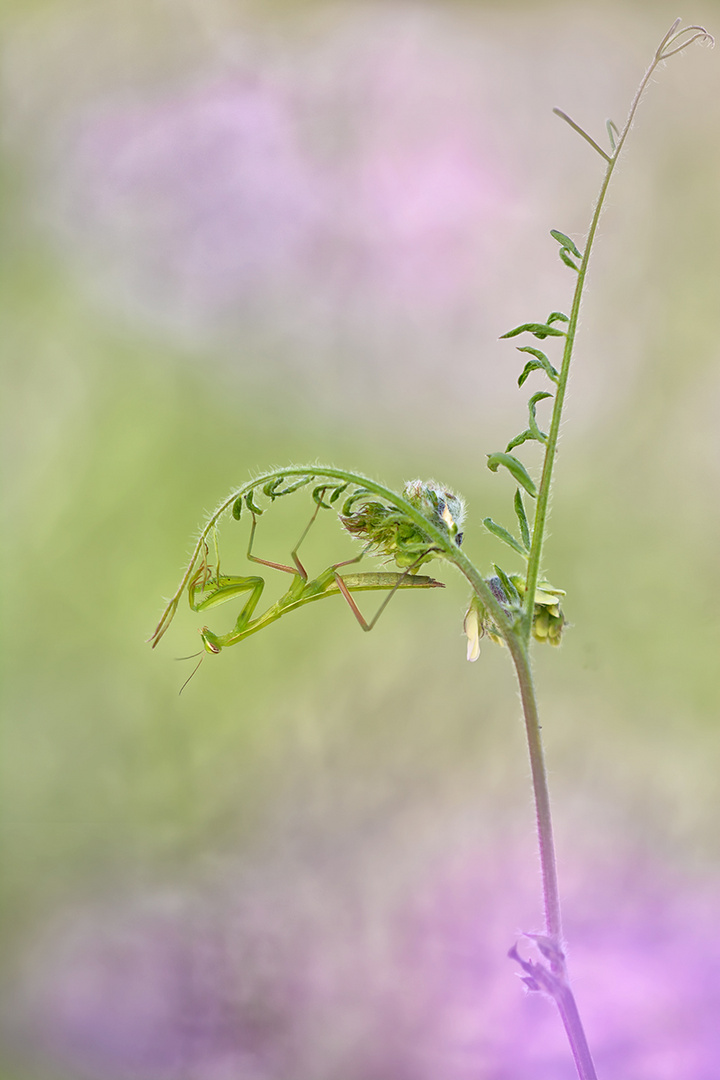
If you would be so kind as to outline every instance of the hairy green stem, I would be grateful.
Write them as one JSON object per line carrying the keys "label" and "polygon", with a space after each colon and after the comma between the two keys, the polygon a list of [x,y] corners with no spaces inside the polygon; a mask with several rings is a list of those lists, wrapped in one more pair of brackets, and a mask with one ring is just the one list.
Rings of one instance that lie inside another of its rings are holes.
{"label": "hairy green stem", "polygon": [[702,27],[692,26],[678,32],[678,19],[662,40],[636,92],[625,125],[610,157],[580,127],[560,110],[554,110],[588,141],[608,163],[596,203],[579,269],[566,336],[563,356],[544,456],[542,472],[537,498],[531,549],[528,561],[523,629],[524,641],[529,641],[532,629],[535,591],[539,577],[556,453],[581,304],[591,255],[598,226],[614,170],[632,125],[638,105],[658,64],[698,40],[713,40]]}
{"label": "hairy green stem", "polygon": [[562,949],[562,922],[547,775],[541,737],[541,730],[528,653],[532,630],[536,590],[540,569],[554,465],[581,304],[591,255],[598,226],[614,170],[632,125],[639,102],[658,64],[695,41],[712,39],[703,28],[694,26],[678,31],[678,19],[662,40],[641,82],[631,105],[628,117],[611,155],[606,154],[577,124],[559,110],[555,111],[595,148],[607,163],[580,264],[566,335],[564,350],[538,491],[531,549],[528,562],[524,608],[521,626],[505,639],[511,651],[521,694],[533,783],[547,935],[553,947],[552,974],[542,986],[555,999],[566,1030],[580,1080],[596,1080],[596,1073],[579,1014],[567,977]]}
{"label": "hairy green stem", "polygon": [[550,427],[546,445],[541,479],[538,491],[533,530],[531,550],[528,563],[523,632],[525,640],[529,641],[532,629],[535,591],[540,572],[543,544],[546,528],[552,479],[562,417],[580,310],[591,252],[607,192],[617,159],[617,154],[627,133],[627,126],[617,149],[608,164],[593,215],[584,252],[580,265],[566,335],[562,364],[560,369]]}
{"label": "hairy green stem", "polygon": [[508,643],[516,672],[524,716],[534,794],[547,935],[559,944],[562,939],[562,923],[549,792],[537,702],[527,646],[513,634]]}
{"label": "hairy green stem", "polygon": [[[546,772],[543,755],[539,720],[527,650],[531,636],[537,583],[539,576],[555,459],[582,298],[595,236],[614,168],[630,127],[641,95],[658,61],[657,56],[645,76],[633,102],[627,122],[612,156],[609,159],[592,218],[585,248],[579,268],[566,335],[563,357],[544,457],[542,475],[538,491],[530,555],[528,560],[527,581],[522,629],[517,647],[509,640],[521,693],[534,787],[543,882],[547,933],[559,943],[561,938],[561,916]],[[570,125],[577,131],[578,127],[574,122]],[[599,152],[605,154],[590,140]]]}
{"label": "hairy green stem", "polygon": [[560,898],[549,791],[537,702],[527,646],[516,634],[508,640],[520,690],[530,762],[535,805],[539,855],[541,868],[546,934],[553,947],[549,974],[541,987],[555,999],[567,1035],[580,1080],[598,1080],[580,1015],[569,983],[564,957]]}

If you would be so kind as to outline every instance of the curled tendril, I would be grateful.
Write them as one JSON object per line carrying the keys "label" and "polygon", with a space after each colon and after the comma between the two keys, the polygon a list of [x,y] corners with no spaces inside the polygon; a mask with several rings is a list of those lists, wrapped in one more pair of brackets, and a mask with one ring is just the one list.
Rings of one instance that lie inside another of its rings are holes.
{"label": "curled tendril", "polygon": [[656,63],[665,60],[682,51],[697,41],[707,42],[712,48],[715,44],[714,37],[704,27],[693,25],[678,30],[682,19],[677,18],[658,47],[655,58]]}
{"label": "curled tendril", "polygon": [[[638,103],[653,72],[659,64],[687,48],[695,42],[704,42],[713,47],[715,43],[714,38],[704,27],[696,25],[680,28],[681,19],[676,19],[662,40],[644,77],[631,107],[627,122],[621,132],[612,120],[606,121],[606,128],[611,150],[609,155],[590,134],[559,108],[554,108],[553,112],[562,119],[592,147],[609,166],[615,161],[631,126]],[[568,254],[561,250],[560,256],[567,265],[573,266]]]}

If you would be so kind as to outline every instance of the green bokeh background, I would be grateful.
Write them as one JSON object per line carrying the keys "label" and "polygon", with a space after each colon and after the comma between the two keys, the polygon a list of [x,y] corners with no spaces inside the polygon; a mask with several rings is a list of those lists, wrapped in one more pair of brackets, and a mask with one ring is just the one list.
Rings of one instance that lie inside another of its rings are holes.
{"label": "green bokeh background", "polygon": [[[82,898],[196,876],[207,861],[309,836],[353,844],[354,830],[373,821],[390,834],[407,820],[435,829],[438,845],[452,845],[459,816],[484,836],[532,837],[533,821],[519,712],[507,656],[487,643],[477,665],[466,664],[461,631],[467,588],[448,574],[446,591],[397,598],[372,635],[361,635],[341,602],[315,605],[205,663],[180,697],[190,665],[174,659],[196,651],[199,620],[184,610],[155,653],[145,644],[205,513],[250,475],[276,463],[320,461],[356,468],[397,486],[412,476],[436,476],[468,498],[467,551],[486,568],[501,554],[480,525],[485,514],[510,523],[512,487],[485,469],[484,458],[523,425],[524,397],[482,395],[458,412],[444,387],[449,359],[418,377],[409,406],[400,389],[377,382],[375,406],[354,406],[353,350],[339,354],[331,381],[319,374],[300,335],[281,346],[277,379],[229,376],[208,345],[186,344],[100,302],[38,210],[37,142],[55,136],[52,109],[39,130],[15,131],[6,144],[2,197],[5,507],[2,943],[11,980],[37,928],[57,910]],[[718,869],[718,740],[719,436],[720,151],[717,56],[698,50],[660,71],[643,108],[605,218],[581,328],[576,375],[563,434],[545,563],[549,578],[566,589],[570,628],[560,651],[538,650],[537,671],[562,862],[630,843],[693,873]],[[552,226],[582,237],[601,172],[590,151],[548,114],[557,103],[597,131],[610,111],[619,122],[655,43],[676,15],[669,5],[469,4],[439,6],[447,17],[470,20],[498,41],[514,40],[534,81],[498,88],[497,138],[518,154],[517,188],[526,184],[536,199],[504,270],[522,263],[531,291],[515,297],[513,281],[493,283],[500,314],[476,350],[515,377],[509,346],[494,339],[510,325],[569,304],[571,283],[545,236]],[[109,83],[176,79],[195,62],[181,6],[97,4],[126,63],[110,65]],[[86,18],[82,5],[4,3],[1,16],[11,56],[18,40],[51,43]],[[263,554],[283,560],[309,513],[301,493],[263,520]],[[291,38],[313,6],[289,2],[222,14]],[[353,550],[328,514],[307,546],[307,564],[318,570]],[[72,71],[53,66],[24,75],[28,85],[46,80],[39,101],[71,96]],[[545,159],[522,157],[526,126],[542,125]],[[259,346],[239,326],[231,350],[252,368]],[[705,4],[686,15],[718,31],[717,6]],[[98,61],[93,93],[106,93]],[[276,362],[271,347],[261,354],[266,372]]]}

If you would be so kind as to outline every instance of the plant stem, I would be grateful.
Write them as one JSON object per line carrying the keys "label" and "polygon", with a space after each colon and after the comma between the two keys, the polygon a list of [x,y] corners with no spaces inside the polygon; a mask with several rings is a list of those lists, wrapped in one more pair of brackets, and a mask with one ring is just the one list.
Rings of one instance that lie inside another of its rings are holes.
{"label": "plant stem", "polygon": [[513,637],[508,642],[516,672],[522,703],[531,769],[535,805],[547,935],[560,945],[562,938],[562,923],[547,773],[545,765],[538,709],[528,652],[524,643]]}
{"label": "plant stem", "polygon": [[537,582],[539,577],[543,543],[546,527],[553,471],[562,416],[580,309],[590,256],[596,231],[617,157],[618,152],[610,159],[600,191],[591,223],[586,245],[580,265],[567,329],[564,349],[544,458],[534,520],[531,549],[528,564],[523,631],[524,640],[528,642],[531,634]]}
{"label": "plant stem", "polygon": [[563,951],[562,920],[547,772],[545,764],[538,710],[527,645],[514,634],[508,641],[520,689],[531,768],[545,913],[545,932],[549,942],[547,953],[551,968],[544,972],[540,965],[531,965],[525,970],[531,970],[541,987],[555,999],[567,1035],[580,1080],[598,1080],[579,1012],[568,979]]}
{"label": "plant stem", "polygon": [[566,1032],[580,1080],[597,1080],[597,1074],[574,996],[570,987],[566,982],[564,986],[560,986],[553,995],[555,999]]}
{"label": "plant stem", "polygon": [[581,303],[590,259],[599,222],[614,169],[632,125],[639,102],[658,64],[695,41],[712,39],[702,27],[693,26],[678,30],[680,23],[678,19],[662,40],[636,92],[625,125],[610,156],[573,121],[559,110],[554,110],[594,148],[607,163],[580,264],[570,314],[538,493],[526,582],[526,590],[522,622],[505,639],[512,655],[521,695],[532,775],[543,889],[547,938],[537,946],[550,965],[522,960],[514,949],[511,953],[519,962],[537,988],[545,990],[556,1001],[568,1038],[580,1080],[598,1080],[576,1003],[569,984],[562,946],[562,922],[548,785],[541,735],[541,729],[530,664],[529,651],[535,605],[535,594],[540,568],[554,464]]}
{"label": "plant stem", "polygon": [[562,361],[543,463],[542,474],[537,497],[531,548],[528,564],[522,634],[526,643],[530,640],[534,610],[534,598],[540,569],[554,465],[567,386],[581,305],[589,263],[599,222],[612,176],[630,130],[641,98],[655,70],[660,62],[680,51],[697,40],[713,40],[702,27],[692,26],[678,31],[680,20],[676,20],[661,42],[652,61],[642,79],[631,105],[627,119],[611,156],[607,155],[580,127],[560,110],[554,110],[588,141],[608,163],[593,214],[579,270],[568,324]]}

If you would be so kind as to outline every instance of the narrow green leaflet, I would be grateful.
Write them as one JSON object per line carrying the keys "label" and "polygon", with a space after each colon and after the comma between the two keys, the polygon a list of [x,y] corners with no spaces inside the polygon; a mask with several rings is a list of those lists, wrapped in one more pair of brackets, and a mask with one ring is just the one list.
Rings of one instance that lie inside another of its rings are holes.
{"label": "narrow green leaflet", "polygon": [[262,515],[263,511],[254,501],[254,496],[255,492],[252,490],[245,496],[245,501],[248,508],[252,513],[258,516]]}
{"label": "narrow green leaflet", "polygon": [[488,468],[492,471],[496,473],[500,465],[504,466],[531,497],[535,498],[537,494],[537,488],[524,466],[517,458],[506,452],[497,452],[488,455]]}
{"label": "narrow green leaflet", "polygon": [[[347,488],[349,485],[346,483],[340,485],[330,484],[318,485],[313,491],[312,496],[314,501],[321,507],[327,509],[331,509],[332,505]],[[332,492],[328,497],[328,491]],[[324,501],[327,497],[329,501]]]}
{"label": "narrow green leaflet", "polygon": [[528,441],[534,441],[536,438],[535,434],[529,429],[526,429],[509,441],[504,451],[508,453],[518,446]]}
{"label": "narrow green leaflet", "polygon": [[542,351],[531,346],[517,347],[517,351],[527,353],[532,355],[534,359],[527,362],[521,374],[518,379],[518,386],[521,387],[533,370],[543,370],[553,382],[557,383],[559,378],[559,373],[551,363],[548,358]]}
{"label": "narrow green leaflet", "polygon": [[522,541],[528,553],[531,548],[531,539],[529,525],[522,498],[521,488],[517,488],[514,500],[514,506],[517,518],[519,523]]}
{"label": "narrow green leaflet", "polygon": [[358,487],[355,492],[346,499],[341,510],[341,516],[350,516],[353,507],[356,502],[361,499],[369,496],[372,494],[368,488]]}
{"label": "narrow green leaflet", "polygon": [[528,402],[529,416],[529,427],[509,441],[505,449],[505,454],[509,454],[510,451],[528,441],[537,441],[544,445],[547,440],[547,436],[538,426],[536,415],[536,407],[539,402],[544,399],[553,397],[552,394],[546,391],[539,391],[534,394]]}
{"label": "narrow green leaflet", "polygon": [[550,336],[565,336],[565,332],[547,324],[533,323],[525,323],[500,336],[501,340],[517,336],[522,333],[527,332],[532,334],[539,339],[543,339]]}
{"label": "narrow green leaflet", "polygon": [[570,268],[579,273],[579,267],[573,260],[568,253],[566,247],[561,247],[559,251],[559,256],[562,262]]}
{"label": "narrow green leaflet", "polygon": [[538,425],[536,417],[536,409],[537,405],[541,400],[554,397],[552,394],[546,391],[539,391],[532,396],[528,403],[529,409],[529,422],[530,430],[534,438],[544,444],[547,440],[547,435],[541,431]]}
{"label": "narrow green leaflet", "polygon": [[266,483],[263,487],[263,493],[273,501],[277,498],[294,492],[311,482],[312,477],[306,476],[295,479],[289,482],[283,477],[277,477]]}
{"label": "narrow green leaflet", "polygon": [[497,565],[497,564],[493,564],[496,572],[501,582],[509,603],[515,606],[520,606],[521,602],[521,597],[515,585],[508,575]]}
{"label": "narrow green leaflet", "polygon": [[558,230],[552,229],[549,234],[565,249],[572,255],[579,259],[582,259],[582,255],[572,240],[565,234]]}
{"label": "narrow green leaflet", "polygon": [[506,529],[492,520],[489,516],[482,521],[487,530],[523,557],[527,558],[527,551],[513,535]]}

